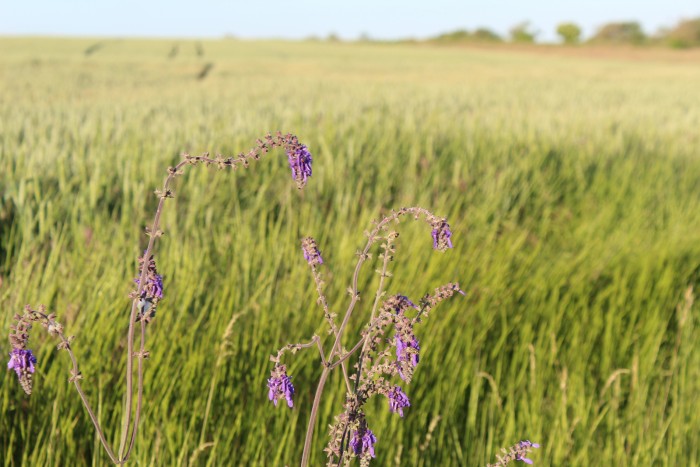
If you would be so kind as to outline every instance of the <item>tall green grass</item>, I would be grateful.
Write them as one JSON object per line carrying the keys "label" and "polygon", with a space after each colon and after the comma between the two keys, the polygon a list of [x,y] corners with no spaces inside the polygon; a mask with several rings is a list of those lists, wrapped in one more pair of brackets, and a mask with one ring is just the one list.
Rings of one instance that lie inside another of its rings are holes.
{"label": "tall green grass", "polygon": [[[314,176],[302,193],[292,183],[284,154],[272,153],[244,172],[226,173],[197,167],[179,180],[162,219],[166,235],[156,250],[166,295],[149,330],[145,410],[133,461],[141,465],[292,465],[300,459],[305,428],[320,368],[312,351],[287,360],[297,390],[295,409],[274,408],[267,399],[268,356],[284,343],[305,341],[321,327],[322,315],[298,242],[306,234],[317,238],[326,263],[329,300],[338,313],[344,307],[356,251],[370,222],[394,206],[421,205],[450,219],[456,249],[438,255],[424,226],[404,221],[389,290],[417,298],[441,283],[457,279],[469,293],[442,305],[418,331],[423,357],[408,392],[412,405],[402,420],[389,414],[384,400],[370,406],[368,418],[377,438],[377,465],[479,465],[493,460],[500,447],[528,438],[544,445],[532,456],[539,465],[700,465],[700,358],[696,308],[685,305],[685,289],[700,286],[700,67],[688,61],[611,61],[495,51],[314,43],[202,41],[167,41],[78,40],[0,39],[0,322],[5,330],[25,303],[45,303],[77,337],[74,346],[85,376],[85,387],[112,441],[118,441],[122,411],[128,295],[156,201],[152,193],[183,151],[235,153],[246,149],[267,130],[294,131],[315,155]],[[0,457],[6,465],[104,465],[108,461],[68,380],[68,357],[38,328],[30,340],[39,360],[33,396],[27,399],[10,371],[0,379]],[[341,408],[342,381],[336,376],[327,384],[316,433],[314,464],[321,464],[327,424]],[[360,278],[367,295],[378,278],[371,263]],[[359,313],[351,331],[360,332]]]}

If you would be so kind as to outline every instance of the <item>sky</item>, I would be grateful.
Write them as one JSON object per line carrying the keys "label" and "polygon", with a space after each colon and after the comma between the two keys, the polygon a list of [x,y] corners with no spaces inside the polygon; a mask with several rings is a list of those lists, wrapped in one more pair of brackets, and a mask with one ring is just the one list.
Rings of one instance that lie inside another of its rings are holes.
{"label": "sky", "polygon": [[555,25],[565,21],[574,21],[582,27],[585,37],[594,33],[598,26],[611,21],[639,21],[647,33],[655,33],[660,27],[673,25],[683,18],[700,17],[700,0],[592,0],[582,1],[560,0],[493,0],[489,2],[472,0],[294,0],[201,0],[196,2],[171,0],[0,0],[0,35],[100,36],[113,37],[187,37],[216,38],[227,36],[242,38],[275,38],[302,39],[311,36],[324,37],[333,33],[344,39],[354,39],[363,34],[376,39],[425,38],[457,29],[487,27],[504,36],[514,24],[529,21],[533,29],[539,31],[538,40],[547,42],[556,40]]}

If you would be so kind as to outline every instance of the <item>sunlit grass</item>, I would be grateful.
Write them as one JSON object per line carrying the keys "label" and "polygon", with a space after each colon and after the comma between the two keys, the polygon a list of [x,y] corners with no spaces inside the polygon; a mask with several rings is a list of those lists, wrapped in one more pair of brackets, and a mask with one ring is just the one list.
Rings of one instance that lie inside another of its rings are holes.
{"label": "sunlit grass", "polygon": [[[319,369],[314,355],[300,354],[287,362],[297,390],[295,410],[275,409],[267,400],[268,356],[283,343],[305,341],[321,326],[322,316],[299,244],[303,235],[314,235],[328,267],[329,300],[341,312],[357,251],[371,220],[393,207],[420,204],[450,219],[455,249],[444,254],[433,253],[429,231],[410,223],[403,224],[389,291],[417,298],[441,283],[457,279],[469,294],[444,304],[418,332],[424,354],[408,391],[413,405],[399,421],[381,405],[369,413],[380,465],[480,465],[492,460],[499,448],[527,438],[543,444],[532,456],[539,465],[697,465],[700,461],[700,357],[695,309],[683,313],[684,291],[700,282],[700,67],[690,62],[556,57],[526,52],[348,44],[203,41],[201,57],[194,41],[109,41],[85,55],[98,40],[1,39],[0,60],[0,322],[5,330],[25,303],[45,303],[62,318],[85,375],[85,387],[112,439],[118,441],[122,410],[125,339],[131,282],[156,200],[152,193],[183,151],[242,152],[268,130],[294,131],[315,155],[314,176],[301,194],[290,179],[285,154],[272,153],[245,172],[227,173],[198,168],[175,182],[176,201],[167,206],[163,219],[166,235],[157,250],[166,296],[149,331],[145,415],[134,457],[142,465],[292,465],[298,462]],[[10,371],[1,380],[0,458],[8,465],[105,464],[105,457],[76,394],[68,384],[68,358],[37,328],[31,341],[40,362],[33,396],[26,399]],[[329,397],[321,406],[314,460],[321,464],[326,427],[342,402]],[[218,354],[232,316],[238,316],[227,338],[229,355]],[[328,396],[343,384],[336,376],[325,389]],[[377,280],[370,263],[360,282]],[[438,417],[430,443],[424,444],[428,427]],[[217,380],[209,413],[206,408],[213,378]],[[207,63],[212,65],[205,79],[196,79]]]}

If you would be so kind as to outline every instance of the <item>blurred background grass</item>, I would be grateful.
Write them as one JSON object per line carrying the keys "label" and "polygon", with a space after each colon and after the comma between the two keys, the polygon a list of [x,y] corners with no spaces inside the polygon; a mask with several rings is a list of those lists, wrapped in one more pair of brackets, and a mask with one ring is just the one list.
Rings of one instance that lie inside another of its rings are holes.
{"label": "blurred background grass", "polygon": [[[394,207],[419,204],[451,220],[455,249],[443,254],[432,252],[429,227],[404,221],[389,290],[415,299],[443,283],[457,279],[469,294],[443,304],[419,330],[423,357],[412,386],[405,388],[413,403],[403,420],[389,413],[383,399],[369,405],[369,424],[378,437],[377,465],[481,465],[493,460],[500,447],[528,438],[543,445],[532,457],[541,465],[698,465],[700,461],[700,357],[695,308],[688,308],[683,293],[700,280],[700,66],[690,60],[577,57],[521,51],[365,44],[208,41],[0,39],[0,322],[5,330],[25,303],[45,303],[77,338],[74,347],[86,378],[84,385],[112,441],[118,441],[122,412],[125,339],[131,285],[156,201],[152,193],[183,151],[232,154],[248,149],[259,135],[278,130],[295,132],[315,155],[314,175],[304,192],[296,191],[283,153],[274,152],[242,174],[195,168],[175,183],[176,200],[167,205],[163,219],[166,235],[156,249],[166,295],[149,330],[145,412],[133,459],[137,465],[276,465],[297,464],[320,367],[312,351],[287,360],[297,390],[295,409],[275,408],[267,401],[268,356],[285,343],[305,341],[322,327],[314,287],[299,248],[302,236],[315,236],[325,259],[329,299],[336,312],[344,309],[356,252],[371,221]],[[77,395],[68,384],[68,357],[38,328],[30,340],[39,360],[33,396],[27,399],[9,370],[1,379],[0,457],[6,465],[104,465],[107,461]],[[342,381],[336,377],[327,384],[316,433],[314,464],[322,464],[327,425],[341,409]],[[359,281],[369,297],[377,278],[370,263]],[[351,326],[358,333],[362,316],[358,313]],[[435,424],[430,443],[425,442],[430,423]]]}

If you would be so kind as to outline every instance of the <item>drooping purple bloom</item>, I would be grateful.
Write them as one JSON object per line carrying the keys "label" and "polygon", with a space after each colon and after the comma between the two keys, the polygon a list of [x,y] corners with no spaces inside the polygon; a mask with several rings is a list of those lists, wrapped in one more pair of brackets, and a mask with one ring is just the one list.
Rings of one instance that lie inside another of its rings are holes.
{"label": "drooping purple bloom", "polygon": [[307,180],[312,174],[312,156],[307,147],[308,146],[302,144],[286,150],[293,180],[295,180],[300,187],[305,185]]}
{"label": "drooping purple bloom", "polygon": [[452,233],[449,225],[445,219],[436,221],[432,224],[433,228],[432,232],[433,244],[434,249],[441,251],[444,251],[449,248],[454,248],[451,239]]}
{"label": "drooping purple bloom", "polygon": [[32,383],[31,374],[35,372],[35,365],[37,360],[32,351],[28,349],[16,348],[9,353],[10,357],[8,364],[8,369],[14,369],[18,377],[21,386],[27,394],[31,394],[32,390]]}
{"label": "drooping purple bloom", "polygon": [[519,442],[520,447],[527,448],[540,448],[540,446],[538,443],[534,443],[528,440],[524,440]]}
{"label": "drooping purple bloom", "polygon": [[403,407],[410,407],[410,402],[406,394],[402,390],[401,386],[396,386],[388,393],[389,401],[389,407],[391,412],[395,413],[399,413],[400,416],[403,417]]}
{"label": "drooping purple bloom", "polygon": [[286,365],[278,365],[271,371],[271,377],[268,381],[268,385],[269,391],[268,395],[269,399],[276,406],[279,399],[286,399],[288,407],[293,407],[293,395],[295,390],[290,378],[286,373]]}
{"label": "drooping purple bloom", "polygon": [[378,441],[376,437],[370,429],[366,427],[366,423],[361,423],[360,428],[356,431],[354,433],[350,441],[350,446],[351,448],[357,456],[363,456],[368,454],[373,458],[375,457],[374,444]]}
{"label": "drooping purple bloom", "polygon": [[302,240],[302,249],[305,259],[309,265],[316,265],[323,264],[323,260],[322,258],[316,242],[312,237],[307,237]]}
{"label": "drooping purple bloom", "polygon": [[10,359],[8,363],[8,369],[14,369],[18,376],[27,371],[34,374],[35,369],[34,364],[36,364],[37,360],[32,351],[28,349],[14,349],[9,353]]}

